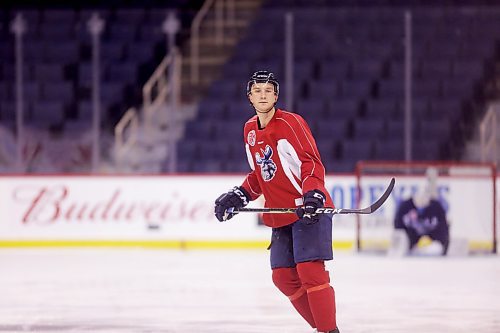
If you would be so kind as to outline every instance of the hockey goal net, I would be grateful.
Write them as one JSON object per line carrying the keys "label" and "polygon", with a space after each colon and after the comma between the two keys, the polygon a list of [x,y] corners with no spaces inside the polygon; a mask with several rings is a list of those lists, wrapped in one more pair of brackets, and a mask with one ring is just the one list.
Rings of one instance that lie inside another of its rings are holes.
{"label": "hockey goal net", "polygon": [[357,246],[359,251],[385,251],[389,248],[391,237],[394,231],[394,218],[398,204],[405,200],[428,192],[441,203],[446,212],[446,216],[449,226],[450,244],[461,242],[468,253],[496,253],[497,241],[496,218],[496,169],[493,164],[471,163],[413,162],[368,162],[362,161],[356,165],[356,174],[358,190],[358,197],[356,201],[359,207],[366,207],[377,198],[384,190],[390,178],[395,176],[396,184],[391,195],[383,206],[377,211],[369,215],[357,215]]}

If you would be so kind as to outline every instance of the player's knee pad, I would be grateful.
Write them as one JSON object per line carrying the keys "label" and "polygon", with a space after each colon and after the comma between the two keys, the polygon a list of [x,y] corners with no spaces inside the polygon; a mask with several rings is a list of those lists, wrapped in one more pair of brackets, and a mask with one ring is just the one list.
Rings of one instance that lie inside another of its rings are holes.
{"label": "player's knee pad", "polygon": [[281,292],[287,296],[291,296],[297,292],[301,287],[301,282],[298,274],[295,268],[277,268],[272,270],[272,280],[275,285]]}
{"label": "player's knee pad", "polygon": [[325,266],[323,261],[311,261],[297,264],[297,271],[303,287],[304,289],[309,290],[310,288],[323,287],[329,287],[330,280],[328,271],[325,270]]}

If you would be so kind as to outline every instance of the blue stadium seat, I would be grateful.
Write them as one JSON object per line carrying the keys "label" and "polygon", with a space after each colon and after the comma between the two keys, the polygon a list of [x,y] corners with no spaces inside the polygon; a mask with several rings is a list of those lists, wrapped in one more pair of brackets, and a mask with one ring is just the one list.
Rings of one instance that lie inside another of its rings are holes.
{"label": "blue stadium seat", "polygon": [[29,101],[36,101],[40,99],[42,95],[39,83],[35,81],[31,81],[29,82],[25,82],[24,85],[23,90],[24,94],[24,98]]}
{"label": "blue stadium seat", "polygon": [[34,78],[39,81],[46,82],[52,82],[63,81],[64,77],[63,67],[59,64],[47,64],[41,63],[35,65],[34,72]]}
{"label": "blue stadium seat", "polygon": [[351,98],[345,99],[341,98],[335,99],[335,98],[329,100],[327,104],[327,112],[326,117],[336,119],[336,118],[345,119],[351,119],[359,115],[359,101],[355,99],[349,99]]}
{"label": "blue stadium seat", "polygon": [[146,10],[139,8],[125,8],[123,9],[117,9],[115,12],[114,19],[115,17],[115,22],[124,24],[137,25],[141,23],[145,18],[146,14]]}
{"label": "blue stadium seat", "polygon": [[431,77],[428,77],[414,80],[413,87],[413,93],[416,99],[419,99],[423,97],[428,97],[435,98],[441,96],[441,82]]}
{"label": "blue stadium seat", "polygon": [[371,81],[366,79],[354,79],[350,80],[342,81],[340,85],[341,96],[348,98],[360,99],[365,98],[370,96],[372,88],[371,85]]}
{"label": "blue stadium seat", "polygon": [[395,99],[403,100],[404,92],[404,85],[400,79],[393,78],[395,79],[383,80],[379,81],[378,88],[379,99],[390,99],[397,100]]}
{"label": "blue stadium seat", "polygon": [[31,114],[31,118],[35,126],[47,127],[53,125],[62,124],[64,120],[64,110],[63,103],[58,101],[40,101],[35,103],[31,107],[32,111]]}
{"label": "blue stadium seat", "polygon": [[437,141],[430,139],[426,140],[422,140],[414,141],[413,152],[413,158],[417,160],[440,160],[440,146]]}
{"label": "blue stadium seat", "polygon": [[104,43],[103,43],[101,47],[101,50],[102,58],[105,62],[108,61],[113,62],[122,60],[124,55],[124,48],[123,43],[122,43],[118,41],[108,41]]}
{"label": "blue stadium seat", "polygon": [[3,124],[8,123],[6,122],[11,122],[15,121],[16,117],[16,105],[14,101],[0,100],[0,118]]}
{"label": "blue stadium seat", "polygon": [[123,42],[133,42],[135,39],[137,35],[137,30],[135,25],[132,25],[128,23],[115,23],[111,25],[110,24],[108,32],[109,34],[109,38],[112,40]]}
{"label": "blue stadium seat", "polygon": [[314,134],[316,134],[316,139],[318,143],[325,141],[327,142],[332,141],[336,141],[344,139],[347,133],[348,123],[348,119],[337,118],[339,119],[334,119],[326,121],[317,121],[313,124],[309,124],[314,127]]}
{"label": "blue stadium seat", "polygon": [[353,122],[354,128],[354,135],[355,139],[364,140],[371,140],[369,139],[375,140],[380,138],[384,135],[385,127],[385,119],[381,118],[379,119],[369,118],[367,119],[359,118]]}
{"label": "blue stadium seat", "polygon": [[451,68],[451,63],[449,59],[436,59],[432,58],[430,59],[422,60],[420,66],[420,75],[425,78],[429,78],[431,80],[437,77],[441,77],[442,78],[451,76],[452,71]]}
{"label": "blue stadium seat", "polygon": [[420,129],[419,133],[420,139],[425,140],[433,140],[438,143],[440,143],[449,138],[451,130],[451,126],[448,119],[436,119],[428,120],[424,119],[420,121]]}
{"label": "blue stadium seat", "polygon": [[335,59],[331,61],[325,61],[321,63],[320,70],[320,78],[327,79],[331,80],[332,79],[339,81],[345,79],[350,69],[349,61],[347,60]]}
{"label": "blue stadium seat", "polygon": [[312,99],[308,100],[297,100],[295,109],[297,113],[302,114],[313,114],[319,116],[321,116],[325,111],[325,103],[323,100],[319,99]]}
{"label": "blue stadium seat", "polygon": [[308,81],[308,87],[309,97],[313,99],[327,99],[338,96],[339,94],[338,80],[334,79],[328,79],[324,78],[324,79],[318,81],[314,80]]}
{"label": "blue stadium seat", "polygon": [[336,142],[335,140],[331,140],[324,137],[321,141],[317,141],[316,144],[321,157],[323,161],[326,160],[330,160],[335,158],[335,150]]}
{"label": "blue stadium seat", "polygon": [[177,151],[178,155],[180,161],[199,161],[200,164],[203,164],[199,160],[199,151],[198,142],[194,140],[188,138],[188,139],[183,140],[178,143]]}
{"label": "blue stadium seat", "polygon": [[43,50],[43,59],[45,62],[52,63],[67,64],[74,63],[78,62],[80,49],[79,48],[79,43],[74,41],[68,41],[66,42],[59,42],[56,44],[46,44]]}
{"label": "blue stadium seat", "polygon": [[370,59],[371,60],[359,61],[354,61],[351,66],[351,77],[357,79],[362,79],[369,80],[377,78],[381,73],[382,66],[381,62],[377,59]]}
{"label": "blue stadium seat", "polygon": [[405,158],[404,146],[404,142],[401,138],[401,140],[387,140],[377,141],[375,144],[375,158],[381,160],[404,160]]}
{"label": "blue stadium seat", "polygon": [[77,18],[77,13],[75,10],[65,9],[45,9],[41,14],[44,23],[50,25],[68,26],[74,24]]}
{"label": "blue stadium seat", "polygon": [[186,124],[185,133],[185,137],[187,137],[198,140],[211,140],[213,136],[213,124],[210,122],[193,121]]}
{"label": "blue stadium seat", "polygon": [[72,82],[61,81],[59,82],[54,82],[46,83],[42,85],[42,98],[47,101],[59,101],[64,103],[68,103],[72,101],[74,97],[74,93],[73,86]]}
{"label": "blue stadium seat", "polygon": [[45,24],[41,25],[40,34],[41,38],[51,42],[56,41],[64,41],[66,42],[74,38],[75,33],[74,24],[73,22],[66,22],[62,21],[65,23],[54,22],[49,24]]}
{"label": "blue stadium seat", "polygon": [[214,119],[220,119],[224,117],[226,109],[225,105],[218,100],[212,100],[205,100],[201,102],[198,110],[197,119],[200,121],[211,121]]}
{"label": "blue stadium seat", "polygon": [[374,140],[367,139],[365,140],[346,140],[342,141],[341,145],[342,149],[342,154],[341,152],[342,159],[350,161],[368,160],[374,158]]}
{"label": "blue stadium seat", "polygon": [[101,87],[101,98],[102,100],[108,102],[106,103],[112,104],[117,103],[122,101],[124,92],[124,86],[122,82],[103,82],[102,86]]}
{"label": "blue stadium seat", "polygon": [[365,115],[366,118],[374,118],[387,119],[391,117],[394,117],[397,110],[397,100],[389,98],[385,99],[375,100],[368,100],[366,104]]}
{"label": "blue stadium seat", "polygon": [[125,52],[126,58],[133,62],[138,63],[144,63],[153,59],[155,54],[154,53],[154,49],[150,42],[137,42],[133,43],[127,44]]}
{"label": "blue stadium seat", "polygon": [[138,70],[136,62],[126,61],[128,62],[123,62],[111,63],[107,66],[106,73],[104,80],[109,81],[120,82],[130,84],[137,82]]}
{"label": "blue stadium seat", "polygon": [[218,123],[214,124],[214,135],[215,139],[222,140],[233,140],[238,141],[243,140],[243,125],[245,124],[240,121],[230,121],[223,123]]}
{"label": "blue stadium seat", "polygon": [[240,101],[238,100],[228,104],[227,112],[226,114],[226,118],[231,121],[241,121],[242,126],[244,122],[256,114],[253,108],[250,104],[248,100],[244,100]]}

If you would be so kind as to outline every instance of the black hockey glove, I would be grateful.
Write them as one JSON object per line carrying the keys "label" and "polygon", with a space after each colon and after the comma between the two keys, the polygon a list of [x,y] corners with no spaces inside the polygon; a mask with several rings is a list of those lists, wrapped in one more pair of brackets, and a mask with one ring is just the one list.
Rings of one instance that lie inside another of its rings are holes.
{"label": "black hockey glove", "polygon": [[304,206],[297,209],[297,215],[307,224],[312,224],[318,222],[320,217],[319,215],[315,213],[316,209],[319,208],[324,207],[325,202],[326,198],[325,194],[321,191],[316,189],[317,190],[312,190],[305,193],[303,197]]}
{"label": "black hockey glove", "polygon": [[232,218],[236,214],[232,213],[228,213],[227,210],[230,208],[240,208],[244,207],[248,204],[250,200],[250,196],[243,187],[235,187],[226,193],[223,194],[216,199],[215,204],[214,213],[217,219],[221,222],[226,221]]}

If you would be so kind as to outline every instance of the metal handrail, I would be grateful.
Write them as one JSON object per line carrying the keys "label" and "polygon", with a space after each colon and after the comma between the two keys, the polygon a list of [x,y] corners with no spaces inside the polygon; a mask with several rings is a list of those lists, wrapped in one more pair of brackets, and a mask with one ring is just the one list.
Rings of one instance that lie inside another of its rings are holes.
{"label": "metal handrail", "polygon": [[[131,108],[127,110],[127,111],[115,127],[115,160],[117,164],[121,164],[122,159],[124,155],[128,150],[134,146],[137,141],[139,126],[139,122],[137,113],[135,108]],[[131,128],[127,138],[125,138],[124,134],[127,128]]]}
{"label": "metal handrail", "polygon": [[499,102],[495,104],[491,104],[488,108],[488,110],[482,121],[480,125],[481,158],[482,162],[486,162],[490,158],[493,163],[497,164],[497,144],[496,140],[497,136],[497,114],[500,104]]}
{"label": "metal handrail", "polygon": [[[146,133],[150,132],[152,125],[152,120],[155,113],[158,112],[167,100],[169,93],[177,105],[180,101],[181,85],[180,69],[182,65],[182,61],[180,53],[177,48],[173,48],[171,52],[165,57],[146,83],[143,88],[143,108],[145,129]],[[152,91],[155,86],[157,87],[157,93],[155,97],[152,97]]]}
{"label": "metal handrail", "polygon": [[[195,17],[191,26],[191,37],[190,78],[191,83],[195,85],[199,84],[199,77],[200,39],[200,30],[202,22],[206,17],[212,6],[215,5],[215,44],[220,45],[224,44],[224,27],[228,24],[234,24],[235,20],[235,4],[234,0],[206,0],[201,8]],[[227,11],[227,16],[223,15],[225,10]]]}
{"label": "metal handrail", "polygon": [[200,10],[197,14],[193,20],[191,28],[191,53],[190,57],[191,63],[191,68],[190,72],[191,76],[191,84],[198,84],[199,80],[199,32],[202,20],[204,19],[210,8],[216,0],[206,0]]}

